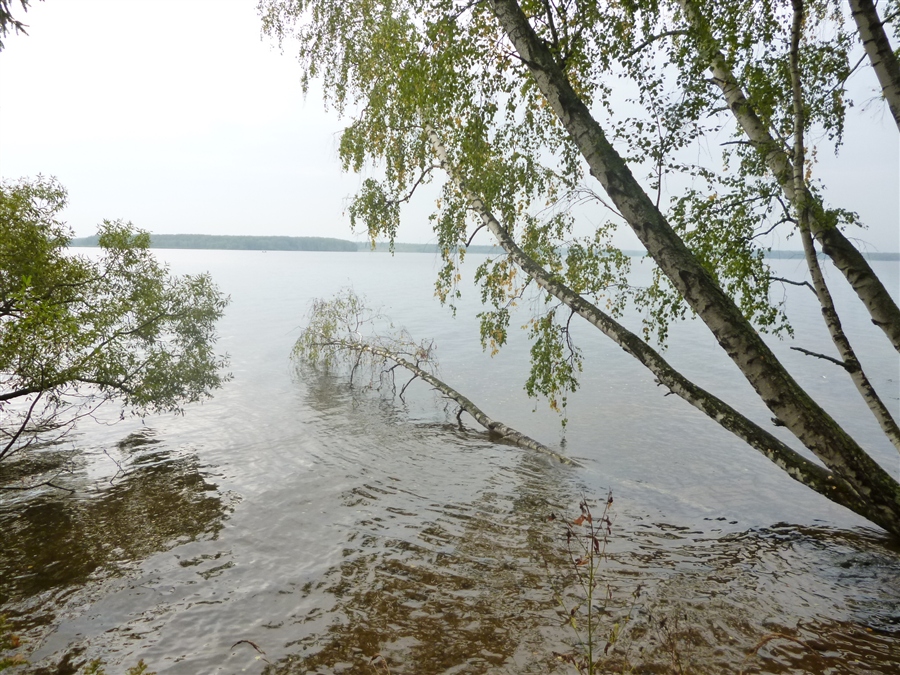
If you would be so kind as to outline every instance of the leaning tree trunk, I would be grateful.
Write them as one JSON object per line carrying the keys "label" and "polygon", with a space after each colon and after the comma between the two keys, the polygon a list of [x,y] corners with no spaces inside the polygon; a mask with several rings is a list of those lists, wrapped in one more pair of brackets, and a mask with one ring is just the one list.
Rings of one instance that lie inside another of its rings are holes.
{"label": "leaning tree trunk", "polygon": [[876,462],[794,381],[733,302],[721,289],[688,249],[640,186],[621,157],[612,146],[584,102],[575,92],[547,46],[536,34],[515,0],[491,0],[497,19],[550,105],[587,161],[590,169],[660,268],[691,307],[710,329],[721,346],[738,367],[776,418],[785,426],[830,469],[843,477],[869,506],[869,519],[900,537],[900,485]]}
{"label": "leaning tree trunk", "polygon": [[794,126],[793,159],[793,176],[797,217],[805,257],[815,293],[819,302],[825,324],[841,358],[839,362],[846,371],[883,431],[895,447],[900,451],[900,429],[889,410],[869,380],[843,328],[818,260],[817,254],[809,226],[810,206],[813,200],[804,176],[805,156],[804,130],[806,125],[804,95],[802,84],[800,49],[803,22],[805,11],[804,0],[793,0],[794,18],[792,27],[789,63],[792,89],[792,102]]}
{"label": "leaning tree trunk", "polygon": [[795,480],[839,504],[874,522],[878,514],[873,514],[870,504],[864,499],[845,481],[834,473],[808,460],[723,401],[695,384],[671,366],[659,353],[596,306],[558,280],[521,250],[507,231],[492,214],[480,197],[467,188],[450,162],[447,151],[435,129],[426,122],[426,129],[440,164],[463,194],[471,208],[517,266],[541,287],[600,330],[655,375],[658,382],[761,453]]}
{"label": "leaning tree trunk", "polygon": [[874,70],[898,129],[900,129],[900,65],[884,29],[884,25],[872,0],[849,0],[850,9],[858,28],[859,35],[869,60]]}
{"label": "leaning tree trunk", "polygon": [[[779,183],[786,198],[796,207],[798,199],[793,178],[794,172],[791,160],[780,142],[775,139],[750,104],[720,49],[714,46],[711,34],[702,16],[691,0],[679,0],[686,18],[692,29],[708,42],[706,56],[715,84],[719,87],[730,110],[748,138],[764,155],[768,167]],[[882,330],[896,350],[900,351],[900,309],[865,258],[837,227],[828,224],[822,216],[820,203],[810,203],[809,228],[824,252],[847,280],[869,312],[872,322]]]}

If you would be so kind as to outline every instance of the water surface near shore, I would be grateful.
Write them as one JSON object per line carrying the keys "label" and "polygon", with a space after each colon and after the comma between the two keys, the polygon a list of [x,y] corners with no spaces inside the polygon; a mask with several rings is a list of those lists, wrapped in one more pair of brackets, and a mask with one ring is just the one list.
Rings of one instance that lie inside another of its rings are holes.
{"label": "water surface near shore", "polygon": [[[458,429],[454,414],[425,387],[411,388],[407,405],[352,388],[340,377],[294,371],[287,358],[310,301],[351,285],[416,336],[436,338],[443,377],[497,418],[553,446],[561,439],[558,417],[524,396],[528,348],[520,334],[493,360],[477,344],[477,296],[466,286],[456,319],[432,297],[437,260],[429,254],[378,255],[298,252],[159,251],[177,273],[209,270],[233,300],[221,325],[221,349],[230,352],[234,377],[211,401],[189,408],[185,416],[84,425],[64,443],[2,468],[6,475],[56,475],[74,494],[47,488],[3,497],[1,508],[0,603],[29,645],[34,672],[72,672],[58,665],[102,657],[116,673],[142,658],[157,672],[371,673],[379,653],[396,673],[567,672],[552,653],[567,650],[573,636],[559,616],[558,595],[573,592],[562,578],[561,529],[547,516],[576,510],[582,494],[601,503],[612,489],[615,518],[606,573],[609,622],[631,619],[621,655],[656,673],[679,661],[693,672],[893,672],[900,657],[900,551],[872,526],[797,485],[762,458],[655,384],[652,376],[589,326],[575,333],[587,355],[581,390],[571,399],[564,451],[584,465],[567,468],[538,455],[491,443],[479,431]],[[873,431],[867,412],[836,368],[787,350],[791,344],[826,352],[828,339],[814,309],[794,316],[798,342],[775,345],[804,385],[895,474],[897,453]],[[762,423],[769,415],[699,323],[677,326],[666,358]],[[898,361],[860,311],[851,311],[849,328],[881,392],[898,407]],[[888,287],[897,288],[897,263],[878,263]],[[796,275],[799,262],[776,262],[784,276]],[[472,255],[466,267],[469,278],[480,257]],[[799,308],[800,295],[790,296],[789,308]]]}

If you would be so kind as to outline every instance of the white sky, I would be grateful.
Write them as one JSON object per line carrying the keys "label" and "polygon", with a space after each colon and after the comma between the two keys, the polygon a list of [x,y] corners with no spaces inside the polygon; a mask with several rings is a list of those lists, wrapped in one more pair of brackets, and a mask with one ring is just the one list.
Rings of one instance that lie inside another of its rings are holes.
{"label": "white sky", "polygon": [[[8,35],[0,60],[0,176],[6,179],[43,174],[56,176],[69,190],[70,205],[64,215],[78,237],[93,233],[100,220],[122,218],[155,233],[259,234],[353,238],[345,212],[346,200],[360,185],[359,177],[341,174],[336,143],[342,124],[333,112],[326,112],[313,91],[304,102],[299,85],[300,68],[289,51],[283,54],[261,35],[255,0],[49,0],[33,3],[27,14],[18,14],[29,26],[29,36]],[[900,251],[900,181],[898,133],[886,109],[877,101],[848,129],[848,142],[839,159],[819,157],[832,202],[859,211],[871,228],[859,234],[872,250]],[[425,205],[405,218],[398,241],[433,242]],[[871,71],[859,75],[858,90],[867,94],[875,85]],[[637,249],[634,238],[626,235],[618,244]],[[798,248],[794,240],[783,247]]]}

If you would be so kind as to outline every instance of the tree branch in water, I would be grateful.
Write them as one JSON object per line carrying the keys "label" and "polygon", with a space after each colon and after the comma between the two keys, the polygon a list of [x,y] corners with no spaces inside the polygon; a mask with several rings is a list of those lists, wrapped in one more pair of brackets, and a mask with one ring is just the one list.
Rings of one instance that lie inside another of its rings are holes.
{"label": "tree branch in water", "polygon": [[379,390],[386,375],[391,375],[391,386],[396,394],[392,371],[399,365],[414,376],[400,389],[401,398],[413,380],[421,379],[455,403],[487,430],[492,440],[537,451],[568,465],[579,465],[575,461],[497,420],[491,418],[468,398],[436,376],[437,361],[434,355],[434,343],[415,342],[406,330],[380,335],[374,332],[369,336],[363,336],[362,329],[374,329],[377,323],[386,322],[385,318],[369,309],[361,298],[347,288],[330,300],[315,300],[309,315],[309,323],[295,344],[292,354],[293,362],[320,365],[326,369],[349,364],[354,372],[360,368],[367,368]]}

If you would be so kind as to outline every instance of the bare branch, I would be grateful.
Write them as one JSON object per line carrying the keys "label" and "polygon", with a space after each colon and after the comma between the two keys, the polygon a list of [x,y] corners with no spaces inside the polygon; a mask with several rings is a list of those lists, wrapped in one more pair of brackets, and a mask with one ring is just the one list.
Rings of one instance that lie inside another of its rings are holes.
{"label": "bare branch", "polygon": [[467,248],[470,247],[475,236],[479,231],[485,227],[486,226],[482,223],[474,230],[465,245]]}
{"label": "bare branch", "polygon": [[434,342],[415,343],[404,330],[398,335],[377,336],[365,339],[352,330],[349,335],[332,332],[336,314],[355,314],[358,325],[369,324],[371,316],[359,297],[349,290],[329,302],[318,300],[314,302],[308,325],[295,345],[293,352],[293,360],[314,364],[321,363],[327,366],[338,356],[354,364],[354,368],[368,364],[377,369],[387,362],[394,364],[381,372],[394,374],[394,365],[405,369],[413,375],[403,386],[400,393],[401,401],[408,386],[417,379],[421,379],[458,405],[488,431],[490,438],[505,443],[534,450],[546,454],[563,463],[577,465],[575,461],[506,425],[489,417],[469,399],[427,370],[437,367],[433,356]]}
{"label": "bare branch", "polygon": [[781,277],[774,276],[770,276],[769,279],[773,281],[777,281],[783,283],[791,285],[799,286],[808,288],[814,293],[816,292],[814,287],[807,281],[797,281]]}
{"label": "bare branch", "polygon": [[688,31],[684,30],[668,30],[670,31],[665,31],[657,35],[652,36],[644,41],[627,54],[625,58],[631,58],[650,45],[659,40],[670,37],[688,35]]}
{"label": "bare branch", "polygon": [[800,347],[793,346],[789,349],[817,358],[831,362],[846,370],[848,368],[846,363],[836,358],[819,353],[808,350]]}
{"label": "bare branch", "polygon": [[[418,379],[418,375],[413,373],[413,376],[404,384],[399,393],[399,398],[405,402],[404,394],[406,390],[409,386],[414,380]],[[418,368],[418,363],[416,365]]]}

